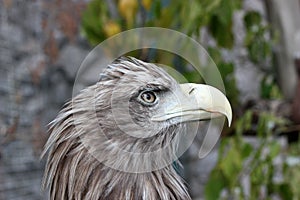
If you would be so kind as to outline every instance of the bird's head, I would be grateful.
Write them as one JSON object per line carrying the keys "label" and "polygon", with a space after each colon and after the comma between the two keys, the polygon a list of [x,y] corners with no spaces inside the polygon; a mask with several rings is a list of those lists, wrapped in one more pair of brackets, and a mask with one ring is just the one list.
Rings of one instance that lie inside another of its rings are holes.
{"label": "bird's head", "polygon": [[211,86],[199,84],[180,84],[162,69],[154,64],[144,62],[134,58],[121,58],[110,65],[101,76],[96,92],[96,103],[101,111],[103,106],[109,108],[114,115],[110,116],[105,113],[107,117],[112,117],[110,120],[114,122],[122,131],[142,138],[157,134],[162,130],[170,126],[186,122],[193,121],[205,120],[223,115],[226,116],[230,125],[232,114],[230,103],[222,92]]}
{"label": "bird's head", "polygon": [[[114,168],[132,171],[141,170],[142,172],[162,167],[169,164],[175,159],[171,152],[175,150],[185,129],[185,122],[205,120],[223,115],[227,117],[229,125],[231,121],[232,115],[230,104],[224,94],[215,88],[207,85],[195,84],[179,84],[169,75],[165,71],[154,64],[144,62],[134,58],[121,58],[112,63],[108,67],[101,75],[100,81],[93,87],[92,91],[87,91],[83,93],[73,101],[73,106],[77,106],[79,111],[83,108],[93,113],[82,115],[81,111],[75,119],[80,119],[76,127],[79,127],[82,141],[92,154],[102,160],[106,154],[111,158],[121,153],[122,162],[118,162],[114,159],[108,159],[106,164],[110,165]],[[137,167],[128,167],[129,163],[142,163],[146,165],[144,160],[148,160],[150,164],[146,168],[133,164]],[[88,92],[89,96],[79,97]],[[161,159],[156,159],[163,155]],[[149,159],[149,154],[152,159]]]}

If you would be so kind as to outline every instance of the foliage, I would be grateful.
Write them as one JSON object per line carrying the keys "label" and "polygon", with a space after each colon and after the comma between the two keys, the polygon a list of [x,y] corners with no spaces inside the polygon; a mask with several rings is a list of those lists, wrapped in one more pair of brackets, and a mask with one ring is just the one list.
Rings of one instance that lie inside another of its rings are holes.
{"label": "foliage", "polygon": [[282,99],[282,95],[280,90],[274,79],[275,78],[271,75],[268,75],[264,77],[261,83],[260,94],[261,92],[261,98],[268,99]]}
{"label": "foliage", "polygon": [[104,32],[102,28],[103,25],[102,24],[101,15],[103,15],[107,9],[103,9],[104,6],[102,7],[100,2],[98,1],[92,1],[89,5],[88,3],[87,9],[83,12],[82,23],[84,34],[92,44],[96,44],[99,39],[100,38],[104,38]]}
{"label": "foliage", "polygon": [[261,64],[267,60],[270,56],[272,52],[271,51],[271,44],[269,41],[267,33],[269,33],[269,27],[263,23],[261,15],[257,12],[255,11],[251,11],[246,14],[244,18],[244,22],[247,32],[245,39],[245,45],[248,49],[249,57],[255,64]]}
{"label": "foliage", "polygon": [[[155,26],[175,29],[185,33],[191,36],[198,36],[201,29],[201,27],[207,26],[220,47],[232,48],[234,40],[232,30],[232,17],[235,10],[241,8],[241,0],[198,0],[189,2],[178,0],[144,0],[140,1],[136,0],[121,0],[117,1],[117,13],[114,14],[109,11],[107,4],[99,0],[93,0],[88,6],[86,10],[83,14],[82,21],[83,32],[91,44],[95,45],[113,34],[106,34],[109,32],[117,33],[121,31],[136,27],[147,26]],[[108,30],[111,29],[117,30],[115,32]]]}
{"label": "foliage", "polygon": [[[269,113],[260,113],[257,124],[253,125],[253,111],[249,110],[236,122],[236,136],[223,139],[220,146],[219,153],[220,154],[218,162],[216,166],[211,173],[210,178],[205,189],[205,199],[263,199],[274,195],[278,195],[283,199],[291,199],[291,197],[298,195],[298,190],[293,190],[292,184],[288,179],[290,173],[296,173],[297,171],[286,170],[279,173],[284,173],[284,180],[274,181],[275,176],[278,176],[278,170],[275,165],[274,160],[280,156],[281,147],[278,141],[274,137],[273,132],[287,125],[288,121],[282,118],[277,117]],[[242,136],[243,133],[252,130],[256,130],[259,136],[254,144],[246,140]],[[247,190],[243,182],[247,181],[250,186]],[[214,187],[217,182],[217,186],[215,189]],[[294,182],[299,181],[295,179]]]}
{"label": "foliage", "polygon": [[287,195],[286,196],[290,198],[285,198],[287,199],[300,199],[300,193],[299,189],[300,181],[300,157],[299,159],[300,151],[300,142],[296,142],[298,143],[293,144],[289,147],[288,152],[289,157],[294,162],[290,163],[286,163],[284,167],[284,176],[287,187],[288,188],[282,188],[282,193]]}
{"label": "foliage", "polygon": [[[299,156],[300,152],[300,142],[298,141],[299,142],[290,145],[286,153],[287,157],[283,170],[283,176],[284,178],[283,183],[278,189],[282,197],[283,196],[285,200],[286,199],[291,199],[293,200],[300,199],[300,193],[299,189],[300,181],[300,160]],[[293,160],[291,161],[288,160]]]}
{"label": "foliage", "polygon": [[[241,8],[241,0],[198,0],[189,2],[178,0],[124,0],[112,1],[115,9],[109,9],[109,5],[100,0],[92,0],[87,7],[82,16],[82,31],[91,44],[95,45],[109,37],[120,32],[131,28],[147,26],[156,26],[174,29],[196,38],[200,38],[200,30],[206,26],[217,43],[217,47],[207,47],[219,70],[224,81],[226,91],[229,98],[233,105],[238,105],[238,92],[235,81],[234,74],[234,64],[231,62],[225,62],[220,53],[220,47],[229,49],[233,47],[234,41],[234,35],[232,31],[233,19],[233,15],[236,10]],[[163,59],[165,63],[175,65],[179,62],[183,64],[187,64],[175,55],[169,56],[156,50],[154,61],[159,62]],[[203,82],[202,78],[197,76],[189,70],[185,65],[181,65],[180,72],[185,76],[188,81],[195,82]],[[142,55],[141,53],[131,52],[131,55],[135,56]],[[154,54],[152,49],[146,57],[151,57],[150,53]],[[145,51],[143,51],[143,58],[145,58]]]}
{"label": "foliage", "polygon": [[[91,0],[82,16],[82,31],[91,44],[95,45],[109,37],[122,31],[137,27],[152,26],[162,27],[174,29],[187,34],[197,39],[201,37],[201,29],[206,27],[216,42],[216,46],[206,46],[211,56],[216,63],[223,79],[228,96],[235,108],[238,104],[238,91],[234,76],[234,63],[225,61],[220,52],[222,48],[227,49],[231,49],[234,44],[234,35],[232,31],[234,11],[241,10],[242,0],[197,0],[188,2],[179,0],[119,0],[113,1],[109,4],[100,0]],[[244,21],[246,31],[245,46],[248,51],[250,60],[256,64],[263,65],[271,58],[271,43],[268,37],[269,27],[264,23],[260,14],[254,11],[249,11],[245,14]],[[270,90],[266,84],[262,83],[262,93],[263,97],[279,97],[279,92],[278,87],[272,85]],[[173,64],[181,60],[176,55],[168,56],[156,52],[156,62],[160,62],[159,58],[164,60],[164,63]],[[182,65],[180,71],[189,81],[202,82],[202,78],[196,77],[187,69],[186,65]],[[132,54],[135,56],[142,55],[143,59],[149,57],[152,52],[144,50],[143,55],[139,53]]]}
{"label": "foliage", "polygon": [[264,72],[268,66],[271,70],[267,70],[267,72],[262,80],[261,85],[261,98],[268,99],[281,99],[282,95],[278,86],[275,81],[274,69],[272,72],[272,68],[268,65],[272,64],[272,55],[272,45],[276,40],[275,34],[272,39],[270,36],[270,27],[263,21],[262,17],[259,12],[253,11],[249,11],[244,17],[244,23],[246,30],[246,36],[244,40],[246,49],[247,47],[249,59],[256,65],[260,67]]}
{"label": "foliage", "polygon": [[234,37],[232,32],[232,28],[233,22],[232,20],[234,11],[242,6],[241,5],[241,1],[235,0],[228,0],[226,1],[219,1],[219,4],[213,12],[209,22],[209,29],[216,40],[219,46],[228,48],[232,48],[233,47]]}

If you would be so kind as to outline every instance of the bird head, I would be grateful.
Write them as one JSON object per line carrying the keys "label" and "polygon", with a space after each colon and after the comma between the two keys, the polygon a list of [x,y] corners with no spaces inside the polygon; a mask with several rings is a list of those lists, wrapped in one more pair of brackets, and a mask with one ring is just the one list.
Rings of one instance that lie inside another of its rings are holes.
{"label": "bird head", "polygon": [[[226,116],[229,126],[232,119],[232,113],[230,104],[225,95],[217,89],[211,86],[207,85],[190,83],[180,84],[162,69],[154,64],[144,62],[140,60],[131,57],[127,58],[122,57],[110,65],[101,76],[98,86],[96,94],[102,93],[107,96],[99,96],[95,103],[100,102],[99,106],[104,105],[112,111],[113,115],[111,121],[113,121],[126,132],[142,138],[151,136],[170,126],[186,122],[205,120],[217,117]],[[103,99],[109,100],[104,103]],[[110,90],[104,93],[103,90]]]}
{"label": "bird head", "polygon": [[[100,81],[89,91],[82,94],[89,93],[90,96],[75,98],[72,105],[79,110],[86,109],[85,114],[79,113],[75,118],[79,122],[76,127],[79,127],[81,134],[81,140],[90,153],[98,159],[111,167],[119,170],[133,172],[142,172],[155,170],[170,164],[178,157],[175,152],[186,129],[186,122],[205,120],[216,117],[226,116],[230,125],[232,114],[230,104],[224,94],[212,86],[197,84],[179,84],[168,74],[165,71],[154,64],[144,62],[134,58],[121,58],[112,63],[108,67],[101,75]],[[117,158],[120,154],[122,159]],[[85,99],[84,103],[81,99]]]}

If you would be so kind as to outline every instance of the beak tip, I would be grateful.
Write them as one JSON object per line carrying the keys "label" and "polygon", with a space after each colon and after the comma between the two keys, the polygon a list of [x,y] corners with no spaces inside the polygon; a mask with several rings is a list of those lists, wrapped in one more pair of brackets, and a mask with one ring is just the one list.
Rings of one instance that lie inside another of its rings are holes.
{"label": "beak tip", "polygon": [[228,127],[230,127],[232,122],[232,118],[228,118]]}
{"label": "beak tip", "polygon": [[226,112],[228,113],[224,113],[226,118],[227,118],[228,126],[229,128],[231,126],[232,122],[232,110],[230,105],[229,103],[229,107],[230,109],[228,110],[231,110]]}

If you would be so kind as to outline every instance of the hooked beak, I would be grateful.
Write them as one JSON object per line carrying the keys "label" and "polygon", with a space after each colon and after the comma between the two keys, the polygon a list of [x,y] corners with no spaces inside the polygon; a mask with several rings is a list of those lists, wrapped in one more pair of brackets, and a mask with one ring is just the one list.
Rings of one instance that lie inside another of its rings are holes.
{"label": "hooked beak", "polygon": [[228,121],[228,125],[230,126],[232,119],[232,110],[229,101],[223,93],[217,89],[211,86],[207,85],[190,83],[182,84],[181,83],[180,87],[183,94],[175,105],[169,106],[161,113],[152,117],[152,121],[164,121],[169,119],[178,118],[182,122],[194,121],[205,120],[222,116],[226,117]]}

